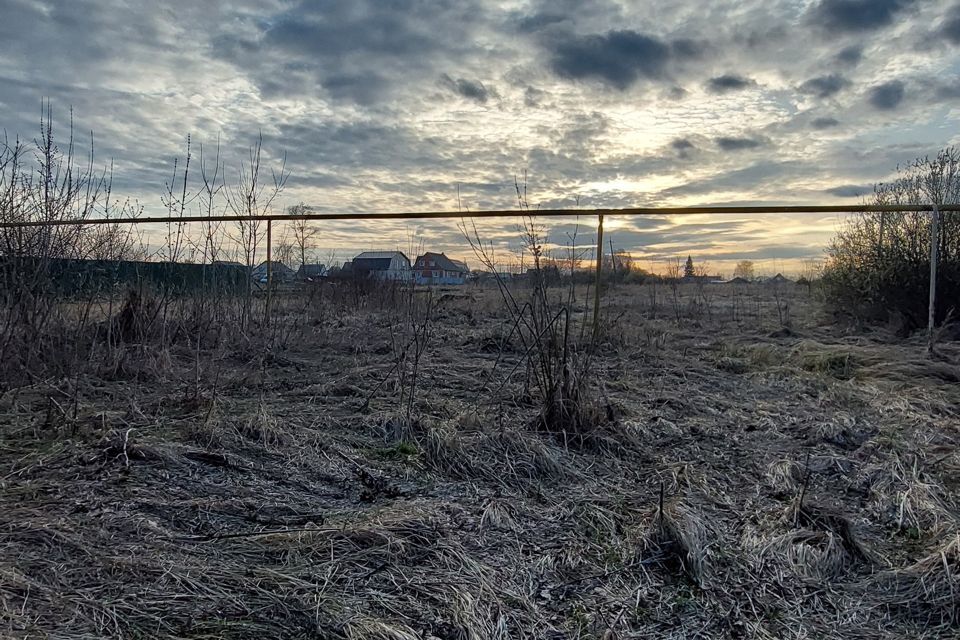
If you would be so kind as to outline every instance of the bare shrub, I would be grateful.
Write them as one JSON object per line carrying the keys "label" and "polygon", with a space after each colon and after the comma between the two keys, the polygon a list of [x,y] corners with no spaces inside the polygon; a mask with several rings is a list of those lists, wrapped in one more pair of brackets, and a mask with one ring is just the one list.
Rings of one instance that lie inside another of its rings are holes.
{"label": "bare shrub", "polygon": [[[894,211],[878,213],[862,213],[851,216],[828,248],[828,259],[823,272],[823,287],[828,301],[836,311],[869,321],[897,321],[905,333],[925,325],[929,290],[931,215],[925,212]],[[877,186],[869,203],[878,205],[953,204],[960,202],[960,150],[952,147],[943,150],[933,158],[922,158],[901,169],[895,181]],[[955,300],[960,299],[960,213],[941,212],[939,262],[937,322],[942,322],[948,315]]]}
{"label": "bare shrub", "polygon": [[[572,278],[567,291],[549,286],[550,273],[543,260],[543,228],[532,215],[524,220],[521,230],[523,246],[533,259],[533,267],[529,270],[530,283],[529,294],[522,298],[519,291],[515,291],[499,276],[492,252],[484,245],[475,226],[470,233],[464,226],[463,231],[479,261],[494,274],[504,303],[511,318],[511,329],[503,344],[509,344],[515,335],[520,341],[523,353],[521,362],[525,367],[525,384],[535,397],[540,409],[533,423],[535,429],[551,435],[566,446],[585,447],[599,447],[608,442],[601,432],[604,426],[613,422],[613,411],[609,404],[603,401],[596,384],[593,361],[599,336],[587,337],[586,314],[578,324],[574,314],[576,309]],[[516,185],[521,208],[529,210],[524,189]],[[502,360],[503,351],[488,376],[487,385]],[[518,367],[514,367],[501,385],[510,379]]]}

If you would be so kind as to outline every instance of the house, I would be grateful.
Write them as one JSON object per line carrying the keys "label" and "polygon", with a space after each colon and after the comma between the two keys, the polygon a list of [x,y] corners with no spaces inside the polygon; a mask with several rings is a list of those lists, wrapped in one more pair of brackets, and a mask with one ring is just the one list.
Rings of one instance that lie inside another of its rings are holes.
{"label": "house", "polygon": [[279,261],[274,261],[270,262],[264,261],[252,270],[251,275],[252,279],[256,282],[263,283],[267,283],[268,279],[268,265],[272,266],[272,277],[274,283],[289,282],[293,281],[296,275],[294,271]]}
{"label": "house", "polygon": [[368,251],[358,255],[350,263],[350,271],[357,277],[369,277],[381,280],[407,281],[413,278],[410,262],[406,255],[398,251]]}
{"label": "house", "polygon": [[776,275],[764,281],[767,284],[781,285],[782,284],[792,284],[792,281],[787,278],[780,273],[777,273]]}
{"label": "house", "polygon": [[311,282],[319,280],[327,275],[327,270],[324,264],[302,264],[296,272],[296,280],[303,282]]}
{"label": "house", "polygon": [[692,275],[685,275],[680,278],[680,281],[685,284],[707,284],[720,282],[724,281],[721,275],[703,275],[696,274]]}
{"label": "house", "polygon": [[743,277],[738,276],[724,282],[724,284],[745,285],[750,284],[750,281]]}
{"label": "house", "polygon": [[465,262],[454,260],[441,253],[427,252],[417,258],[413,267],[414,277],[417,284],[430,285],[460,285],[465,284],[469,271]]}

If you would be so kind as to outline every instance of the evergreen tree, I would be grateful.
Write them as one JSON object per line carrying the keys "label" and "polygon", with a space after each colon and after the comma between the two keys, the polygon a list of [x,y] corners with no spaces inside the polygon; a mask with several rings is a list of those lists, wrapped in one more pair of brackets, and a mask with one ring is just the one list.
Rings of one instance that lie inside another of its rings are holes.
{"label": "evergreen tree", "polygon": [[692,278],[695,274],[694,268],[694,264],[691,256],[689,254],[685,264],[684,271],[684,278]]}

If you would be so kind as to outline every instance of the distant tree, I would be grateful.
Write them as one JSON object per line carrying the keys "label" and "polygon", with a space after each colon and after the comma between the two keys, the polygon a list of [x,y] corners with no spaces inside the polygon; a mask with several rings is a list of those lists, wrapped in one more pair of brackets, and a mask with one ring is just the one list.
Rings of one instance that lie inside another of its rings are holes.
{"label": "distant tree", "polygon": [[[301,264],[307,264],[307,251],[311,246],[313,239],[318,233],[318,229],[314,227],[310,226],[310,221],[302,219],[293,221],[293,230],[296,247],[298,251],[298,257]],[[302,202],[290,208],[289,213],[295,215],[301,215],[307,213],[308,209]]]}
{"label": "distant tree", "polygon": [[751,260],[740,260],[737,264],[732,275],[736,278],[739,277],[749,280],[751,280],[755,277],[754,264]]}
{"label": "distant tree", "polygon": [[689,254],[684,267],[684,278],[690,278],[694,277],[695,273],[694,263],[691,256]]}

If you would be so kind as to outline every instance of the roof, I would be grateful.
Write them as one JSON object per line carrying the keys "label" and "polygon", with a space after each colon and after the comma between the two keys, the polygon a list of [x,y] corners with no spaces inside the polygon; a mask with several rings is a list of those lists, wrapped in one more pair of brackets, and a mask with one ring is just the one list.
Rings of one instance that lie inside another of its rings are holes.
{"label": "roof", "polygon": [[405,254],[399,251],[367,251],[360,254],[354,258],[354,261],[362,259],[392,259],[397,256],[401,257],[405,260],[409,261]]}
{"label": "roof", "polygon": [[438,268],[448,271],[453,271],[468,272],[469,270],[464,262],[453,260],[442,253],[427,252],[418,257],[416,262],[419,263],[423,260],[433,260]]}
{"label": "roof", "polygon": [[309,277],[319,276],[323,276],[326,271],[325,265],[321,264],[302,264],[297,271],[297,275]]}
{"label": "roof", "polygon": [[352,262],[352,268],[356,271],[389,271],[393,257],[365,257],[357,256]]}
{"label": "roof", "polygon": [[[294,271],[281,262],[277,261],[270,261],[272,268],[271,270],[273,275],[292,275]],[[264,261],[252,270],[255,275],[267,272],[268,261]]]}

